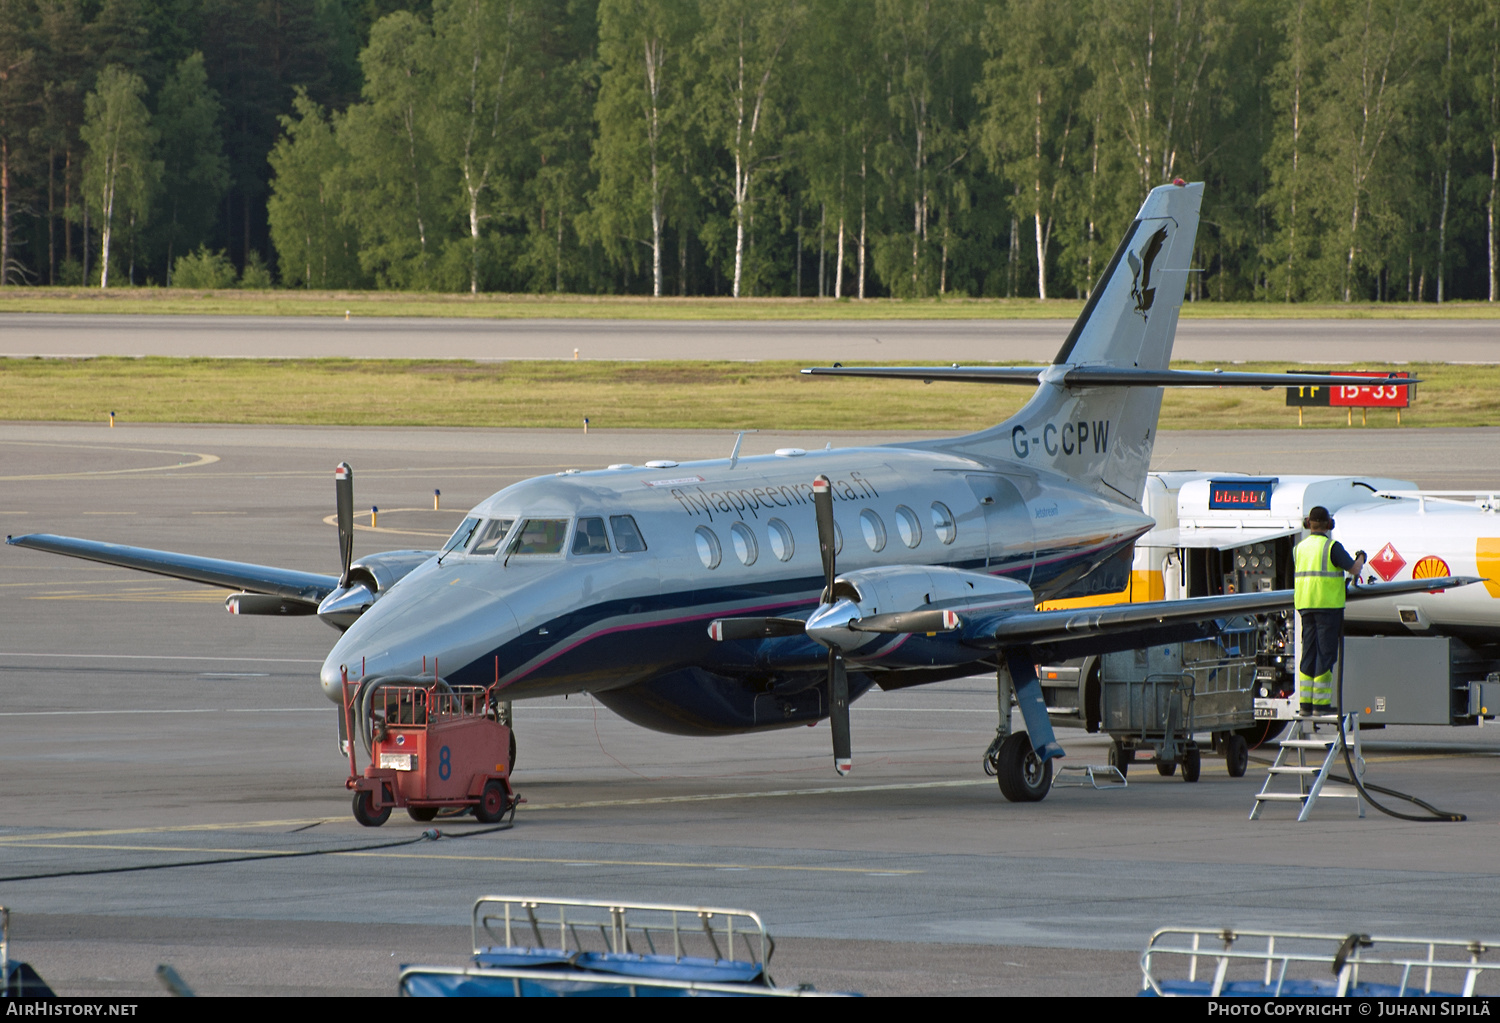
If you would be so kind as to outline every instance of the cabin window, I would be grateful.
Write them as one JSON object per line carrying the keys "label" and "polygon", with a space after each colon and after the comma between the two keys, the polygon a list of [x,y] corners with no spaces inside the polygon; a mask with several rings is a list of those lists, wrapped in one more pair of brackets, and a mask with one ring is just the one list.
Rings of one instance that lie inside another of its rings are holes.
{"label": "cabin window", "polygon": [[514,519],[508,518],[490,520],[477,530],[477,539],[470,553],[474,555],[494,555],[507,534],[514,523]]}
{"label": "cabin window", "polygon": [[882,520],[877,513],[870,509],[865,509],[860,514],[860,523],[863,536],[867,545],[872,552],[880,552],[886,544],[886,531]]}
{"label": "cabin window", "polygon": [[515,537],[511,542],[508,549],[509,555],[537,555],[561,553],[567,532],[568,519],[527,519],[516,532]]}
{"label": "cabin window", "polygon": [[896,516],[899,535],[904,545],[911,549],[917,547],[921,540],[921,526],[916,514],[908,507],[901,505],[896,507]]}
{"label": "cabin window", "polygon": [[695,531],[695,538],[698,554],[704,567],[711,570],[717,568],[721,560],[721,545],[716,535],[708,526],[700,526]]}
{"label": "cabin window", "polygon": [[468,543],[481,520],[476,517],[469,517],[464,519],[443,547],[443,553],[464,548]]}
{"label": "cabin window", "polygon": [[585,517],[578,520],[571,551],[575,555],[608,554],[611,550],[605,529],[603,517]]}
{"label": "cabin window", "polygon": [[951,545],[956,537],[956,530],[955,521],[951,512],[947,506],[940,502],[933,502],[931,506],[931,520],[936,536],[943,545]]}
{"label": "cabin window", "polygon": [[753,533],[749,527],[742,522],[736,522],[731,527],[731,537],[734,550],[737,557],[745,566],[753,565],[758,558],[758,546]]}
{"label": "cabin window", "polygon": [[647,546],[637,527],[633,516],[627,515],[610,516],[610,524],[614,534],[616,549],[622,553],[631,553],[645,551]]}
{"label": "cabin window", "polygon": [[780,561],[789,561],[793,556],[795,547],[793,536],[789,527],[784,521],[778,518],[771,518],[767,524],[768,538],[773,555]]}

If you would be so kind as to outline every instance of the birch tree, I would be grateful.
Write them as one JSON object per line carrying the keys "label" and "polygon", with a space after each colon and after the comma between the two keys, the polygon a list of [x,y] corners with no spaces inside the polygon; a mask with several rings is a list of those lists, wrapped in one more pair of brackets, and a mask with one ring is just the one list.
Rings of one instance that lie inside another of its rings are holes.
{"label": "birch tree", "polygon": [[449,0],[434,5],[434,34],[437,155],[456,173],[468,251],[469,291],[474,295],[479,289],[482,226],[502,207],[503,190],[514,182],[505,176],[510,164],[528,141],[523,134],[532,84],[528,73],[536,58],[533,45],[536,27],[531,3],[526,0]]}
{"label": "birch tree", "polygon": [[161,174],[161,162],[152,158],[158,136],[143,100],[146,89],[141,77],[114,64],[102,71],[95,88],[85,99],[85,120],[81,133],[87,152],[84,168],[84,184],[88,201],[96,215],[100,233],[100,288],[108,288],[112,240],[117,220],[138,224],[145,223],[153,190]]}
{"label": "birch tree", "polygon": [[351,106],[342,117],[333,119],[340,146],[350,155],[341,170],[340,192],[346,199],[341,216],[358,234],[361,267],[381,285],[403,288],[430,287],[443,232],[437,213],[436,196],[445,190],[430,134],[434,127],[431,30],[427,23],[409,12],[397,11],[376,22],[360,59],[365,79],[362,102]]}
{"label": "birch tree", "polygon": [[276,251],[283,284],[315,288],[346,288],[360,285],[357,236],[343,223],[340,214],[342,202],[338,190],[340,172],[349,158],[338,144],[325,111],[300,89],[294,99],[294,114],[282,117],[283,133],[269,157],[273,172],[268,213],[271,238]]}
{"label": "birch tree", "polygon": [[705,5],[705,26],[699,36],[697,51],[704,75],[694,97],[713,145],[725,154],[730,170],[729,191],[734,229],[734,249],[731,294],[737,298],[741,296],[745,265],[747,231],[756,199],[755,185],[765,166],[781,157],[775,148],[784,126],[782,99],[784,66],[789,56],[788,49],[806,14],[803,0],[716,0]]}
{"label": "birch tree", "polygon": [[193,53],[182,60],[162,88],[156,121],[160,131],[163,207],[160,218],[168,269],[172,266],[176,256],[205,243],[217,214],[217,208],[230,180],[218,122],[222,107],[208,82],[202,53]]}
{"label": "birch tree", "polygon": [[595,111],[598,133],[593,162],[600,181],[593,202],[599,235],[607,250],[618,256],[621,238],[650,251],[653,296],[663,295],[663,245],[669,196],[678,185],[677,174],[688,113],[684,108],[690,64],[688,58],[695,27],[696,6],[688,0],[604,0],[599,9],[600,88]]}
{"label": "birch tree", "polygon": [[1050,242],[1060,206],[1060,193],[1071,172],[1069,162],[1079,147],[1079,107],[1083,98],[1083,77],[1078,59],[1079,47],[1074,9],[1045,0],[1016,0],[991,9],[982,35],[989,54],[979,92],[986,107],[981,140],[993,167],[1023,186],[1026,209],[1015,211],[1033,219],[1036,251],[1038,299],[1048,298],[1047,267]]}

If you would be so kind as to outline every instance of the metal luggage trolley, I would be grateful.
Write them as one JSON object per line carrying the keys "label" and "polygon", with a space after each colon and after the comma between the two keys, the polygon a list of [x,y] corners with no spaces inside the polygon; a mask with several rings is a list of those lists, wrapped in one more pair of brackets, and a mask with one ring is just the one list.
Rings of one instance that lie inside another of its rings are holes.
{"label": "metal luggage trolley", "polygon": [[1484,962],[1480,957],[1500,951],[1497,941],[1248,930],[1167,927],[1153,932],[1141,957],[1143,976],[1141,996],[1234,998],[1297,997],[1467,997],[1500,994],[1500,959]]}
{"label": "metal luggage trolley", "polygon": [[750,911],[699,906],[497,896],[478,898],[472,914],[473,954],[469,966],[402,966],[398,992],[403,996],[557,997],[562,996],[777,996],[817,994],[810,988],[779,988],[766,972],[775,945],[758,915]]}
{"label": "metal luggage trolley", "polygon": [[1101,727],[1114,739],[1109,762],[1124,775],[1140,750],[1148,750],[1161,776],[1172,776],[1180,766],[1184,782],[1196,782],[1200,776],[1201,750],[1195,735],[1211,733],[1211,748],[1223,752],[1230,777],[1243,777],[1248,765],[1248,743],[1240,730],[1255,726],[1256,649],[1263,629],[1252,617],[1232,620],[1215,637],[1174,644],[1158,644],[1144,649],[1103,655],[1100,660]]}

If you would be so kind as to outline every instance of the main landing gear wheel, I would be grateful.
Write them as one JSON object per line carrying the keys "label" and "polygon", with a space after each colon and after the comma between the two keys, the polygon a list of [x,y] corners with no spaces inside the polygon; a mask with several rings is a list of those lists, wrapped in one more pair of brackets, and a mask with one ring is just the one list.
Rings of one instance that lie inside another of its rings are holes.
{"label": "main landing gear wheel", "polygon": [[509,808],[509,802],[505,788],[498,780],[492,779],[485,784],[478,804],[473,809],[474,815],[479,822],[486,824],[499,823]]}
{"label": "main landing gear wheel", "polygon": [[378,827],[384,824],[389,818],[391,814],[391,806],[386,806],[377,811],[373,804],[373,793],[365,791],[355,791],[353,798],[353,815],[360,824],[367,827]]}
{"label": "main landing gear wheel", "polygon": [[1184,751],[1182,762],[1182,777],[1185,782],[1193,783],[1199,780],[1201,765],[1201,755],[1197,744],[1189,744]]}
{"label": "main landing gear wheel", "polygon": [[1035,754],[1027,732],[1012,733],[1004,742],[997,753],[997,776],[1000,789],[1005,798],[1012,802],[1037,802],[1043,799],[1050,790],[1052,779],[1052,766],[1050,760],[1044,761]]}
{"label": "main landing gear wheel", "polygon": [[1249,755],[1248,745],[1244,737],[1237,732],[1228,734],[1224,741],[1224,752],[1227,771],[1230,777],[1237,778],[1244,776],[1247,770]]}
{"label": "main landing gear wheel", "polygon": [[1109,765],[1116,768],[1122,777],[1126,776],[1133,757],[1133,751],[1125,749],[1121,744],[1116,743],[1111,746],[1108,755]]}
{"label": "main landing gear wheel", "polygon": [[408,807],[407,812],[410,818],[415,821],[424,823],[429,822],[435,819],[438,813],[438,807]]}

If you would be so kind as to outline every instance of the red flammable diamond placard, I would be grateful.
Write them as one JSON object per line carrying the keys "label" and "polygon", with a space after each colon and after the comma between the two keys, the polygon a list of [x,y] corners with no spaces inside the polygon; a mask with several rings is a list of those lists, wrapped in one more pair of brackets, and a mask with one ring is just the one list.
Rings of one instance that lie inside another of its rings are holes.
{"label": "red flammable diamond placard", "polygon": [[1407,563],[1389,542],[1368,561],[1370,566],[1384,581],[1389,582],[1394,578]]}

